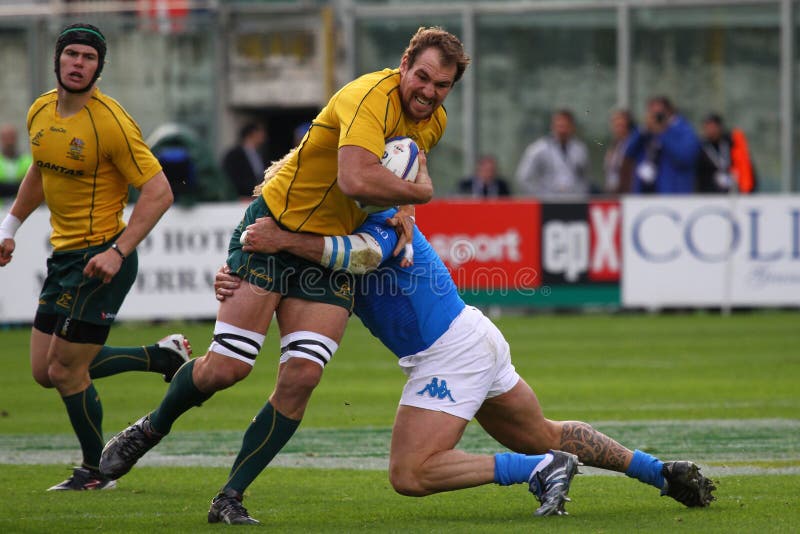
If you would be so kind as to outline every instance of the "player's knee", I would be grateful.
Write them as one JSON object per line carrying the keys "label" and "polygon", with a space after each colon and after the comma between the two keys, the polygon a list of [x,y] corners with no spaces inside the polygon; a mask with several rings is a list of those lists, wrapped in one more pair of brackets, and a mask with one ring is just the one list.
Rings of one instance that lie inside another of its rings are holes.
{"label": "player's knee", "polygon": [[321,366],[311,360],[298,358],[287,361],[283,366],[279,375],[276,386],[276,394],[284,396],[310,396],[321,380],[323,370]]}
{"label": "player's knee", "polygon": [[35,382],[41,386],[45,388],[53,388],[54,386],[51,380],[50,380],[48,368],[46,367],[34,367],[32,370],[32,375]]}
{"label": "player's knee", "polygon": [[338,348],[338,344],[333,340],[323,335],[309,331],[297,331],[281,337],[281,370],[276,387],[276,395],[299,398],[308,397],[320,382],[323,370]]}
{"label": "player's knee", "polygon": [[425,471],[425,466],[424,462],[418,464],[411,461],[402,462],[396,461],[390,461],[389,472],[389,476],[390,482],[393,488],[397,493],[405,496],[418,497],[426,496],[434,493],[426,482],[427,478]]}
{"label": "player's knee", "polygon": [[58,361],[54,361],[47,367],[47,382],[53,387],[60,388],[68,386],[74,379],[74,374],[71,368],[60,364]]}
{"label": "player's knee", "polygon": [[32,347],[31,360],[31,371],[34,381],[41,386],[45,388],[50,388],[54,387],[52,382],[49,377],[47,358],[46,352],[35,352]]}
{"label": "player's knee", "polygon": [[391,486],[398,494],[406,496],[418,496],[415,491],[416,489],[413,478],[407,473],[398,468],[392,467],[389,472],[389,478]]}
{"label": "player's knee", "polygon": [[194,371],[193,380],[196,386],[202,391],[209,393],[219,391],[227,388],[242,380],[247,377],[252,369],[252,366],[236,359],[226,357],[211,359],[207,355],[197,359],[194,365]]}
{"label": "player's knee", "polygon": [[271,404],[281,413],[288,418],[299,420],[303,418],[305,411],[314,389],[320,381],[322,373],[322,368],[313,362],[298,359],[282,365],[279,374],[275,389],[270,398]]}
{"label": "player's knee", "polygon": [[421,478],[415,470],[411,469],[407,469],[401,466],[391,466],[389,473],[390,483],[392,487],[398,494],[411,497],[420,497],[430,495],[432,492],[426,489],[424,484]]}

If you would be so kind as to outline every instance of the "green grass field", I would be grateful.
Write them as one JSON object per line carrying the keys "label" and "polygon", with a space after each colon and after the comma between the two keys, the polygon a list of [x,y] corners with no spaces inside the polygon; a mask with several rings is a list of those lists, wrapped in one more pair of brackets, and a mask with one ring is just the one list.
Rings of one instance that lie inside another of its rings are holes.
{"label": "green grass field", "polygon": [[[687,509],[650,487],[620,475],[602,476],[590,469],[573,481],[568,517],[535,518],[531,515],[536,503],[525,487],[502,488],[494,485],[418,499],[399,496],[389,486],[386,471],[390,427],[404,378],[393,357],[354,320],[310,405],[303,425],[281,455],[249,489],[245,503],[253,516],[280,532],[514,532],[518,531],[655,532],[790,532],[800,523],[800,311],[738,313],[727,317],[709,313],[662,315],[543,315],[503,318],[497,321],[510,343],[516,368],[536,390],[548,418],[586,420],[631,448],[640,448],[665,459],[692,458],[718,483],[717,500],[709,509]],[[0,357],[5,371],[0,377],[0,484],[6,497],[0,500],[0,532],[72,532],[80,530],[197,532],[225,528],[206,524],[207,503],[225,479],[244,429],[264,402],[274,383],[277,338],[271,331],[254,372],[248,379],[183,416],[167,439],[143,459],[114,491],[63,495],[43,491],[66,476],[81,457],[57,392],[40,389],[29,376],[28,329],[0,330]],[[105,411],[104,434],[108,437],[156,406],[166,389],[159,376],[147,373],[129,373],[96,381]],[[110,343],[127,346],[148,343],[172,331],[183,331],[192,339],[197,355],[205,352],[212,324],[191,323],[162,325],[120,324],[113,329]],[[491,453],[502,449],[471,424],[461,445],[469,451]]]}

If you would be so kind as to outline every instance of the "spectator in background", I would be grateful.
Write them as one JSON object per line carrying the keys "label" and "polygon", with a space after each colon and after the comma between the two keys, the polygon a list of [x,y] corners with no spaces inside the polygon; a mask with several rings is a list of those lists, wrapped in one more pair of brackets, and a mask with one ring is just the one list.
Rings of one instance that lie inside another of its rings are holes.
{"label": "spectator in background", "polygon": [[458,184],[457,189],[457,194],[477,198],[493,198],[509,196],[511,192],[508,184],[506,180],[497,174],[497,161],[495,157],[490,155],[485,155],[480,157],[477,163],[474,175],[461,180]]}
{"label": "spectator in background", "polygon": [[0,197],[5,197],[12,198],[16,196],[20,184],[32,162],[31,154],[20,152],[18,148],[18,132],[16,127],[12,124],[3,124],[0,128]]}
{"label": "spectator in background", "polygon": [[626,155],[634,164],[632,191],[636,193],[692,193],[695,189],[695,167],[700,148],[699,140],[690,123],[678,113],[669,99],[664,96],[657,96],[649,99],[643,129],[635,135],[628,148]]}
{"label": "spectator in background", "polygon": [[252,199],[254,187],[263,181],[263,174],[266,167],[262,153],[267,137],[265,128],[260,124],[253,122],[249,122],[242,127],[239,134],[239,142],[226,153],[223,160],[223,168],[238,197],[242,199]]}
{"label": "spectator in background", "polygon": [[703,137],[701,141],[701,150],[697,162],[697,176],[696,191],[703,193],[726,193],[732,191],[738,191],[742,193],[752,193],[757,187],[757,175],[750,156],[746,138],[741,130],[735,129],[729,132],[725,129],[723,119],[719,114],[711,113],[703,120],[702,129]]}
{"label": "spectator in background", "polygon": [[625,153],[632,140],[637,132],[637,128],[629,110],[623,109],[618,109],[611,114],[609,125],[612,138],[604,157],[604,169],[605,173],[604,192],[614,194],[630,192],[632,171],[629,160],[625,160]]}
{"label": "spectator in background", "polygon": [[522,193],[547,198],[583,195],[589,192],[587,173],[589,163],[587,146],[575,137],[576,127],[573,113],[565,108],[555,112],[551,118],[551,134],[541,138],[527,147],[519,163],[516,173],[516,180]]}

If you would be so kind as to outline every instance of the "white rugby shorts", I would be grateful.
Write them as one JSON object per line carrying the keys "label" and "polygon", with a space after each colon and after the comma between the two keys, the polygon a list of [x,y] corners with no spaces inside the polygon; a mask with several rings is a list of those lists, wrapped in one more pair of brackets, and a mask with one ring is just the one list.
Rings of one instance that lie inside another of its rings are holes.
{"label": "white rugby shorts", "polygon": [[447,331],[429,348],[416,354],[399,359],[399,364],[408,378],[400,400],[400,405],[412,406],[425,409],[444,412],[470,421],[486,399],[492,398],[509,391],[516,385],[520,378],[511,362],[509,345],[497,327],[478,309],[468,305],[454,320]]}

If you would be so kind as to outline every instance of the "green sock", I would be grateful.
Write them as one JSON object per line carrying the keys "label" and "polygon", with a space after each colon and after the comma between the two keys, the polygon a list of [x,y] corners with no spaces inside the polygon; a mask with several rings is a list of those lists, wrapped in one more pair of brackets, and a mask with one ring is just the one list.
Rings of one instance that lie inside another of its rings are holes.
{"label": "green sock", "polygon": [[214,394],[201,392],[195,385],[192,378],[192,372],[194,365],[197,360],[193,359],[186,363],[176,372],[164,397],[158,408],[150,414],[149,420],[153,429],[160,434],[165,435],[170,432],[173,423],[185,412],[195,406],[199,406]]}
{"label": "green sock", "polygon": [[170,364],[170,351],[155,344],[149,346],[127,347],[119,347],[103,346],[99,353],[90,364],[89,372],[92,379],[105,377],[128,371],[149,371],[163,373]]}
{"label": "green sock", "polygon": [[242,493],[271,461],[289,440],[302,421],[289,419],[275,410],[268,401],[248,428],[244,436],[242,446],[233,466],[228,480],[222,490],[230,488]]}
{"label": "green sock", "polygon": [[83,466],[99,471],[99,461],[105,442],[102,436],[102,406],[97,392],[91,382],[89,387],[82,392],[64,397],[62,399],[66,407],[72,426],[79,441],[83,455]]}

